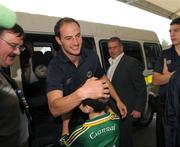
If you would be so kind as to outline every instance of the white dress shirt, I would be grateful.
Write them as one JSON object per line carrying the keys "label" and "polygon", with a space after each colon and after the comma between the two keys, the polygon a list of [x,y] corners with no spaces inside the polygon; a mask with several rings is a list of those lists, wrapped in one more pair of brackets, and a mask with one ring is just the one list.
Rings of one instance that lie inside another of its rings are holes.
{"label": "white dress shirt", "polygon": [[109,58],[109,60],[108,60],[110,64],[110,66],[107,72],[107,76],[111,82],[112,80],[112,78],[114,74],[116,68],[119,62],[124,54],[124,52],[122,53],[115,58],[113,59],[114,58]]}

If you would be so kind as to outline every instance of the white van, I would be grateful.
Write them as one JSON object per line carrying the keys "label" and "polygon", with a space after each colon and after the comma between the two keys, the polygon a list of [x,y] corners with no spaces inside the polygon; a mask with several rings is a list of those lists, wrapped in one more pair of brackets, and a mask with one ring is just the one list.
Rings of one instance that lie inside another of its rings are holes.
{"label": "white van", "polygon": [[[128,55],[132,56],[138,59],[142,64],[144,68],[144,76],[146,80],[148,93],[145,110],[142,119],[138,122],[144,126],[148,125],[151,121],[153,116],[154,111],[150,100],[156,96],[156,92],[157,88],[152,85],[152,70],[156,60],[161,50],[158,38],[155,32],[144,30],[130,28],[111,25],[102,24],[83,21],[79,21],[81,28],[84,43],[83,44],[86,48],[94,50],[98,55],[102,65],[102,66],[106,72],[109,66],[108,60],[109,56],[107,48],[107,40],[111,37],[116,36],[120,37],[123,43],[124,47],[124,52]],[[34,146],[43,146],[47,145],[51,143],[51,133],[52,128],[48,127],[54,123],[49,116],[43,114],[49,114],[47,103],[47,100],[45,92],[40,95],[31,96],[26,93],[24,86],[24,80],[22,74],[23,72],[21,68],[22,56],[21,56],[13,67],[10,68],[10,73],[12,77],[16,79],[20,87],[23,89],[30,106],[30,110],[33,118],[33,128]],[[45,56],[45,53],[50,51],[52,55],[56,54],[58,48],[54,38],[54,26],[59,18],[47,16],[39,15],[17,12],[17,23],[21,25],[24,29],[26,33],[26,38],[33,43],[34,53],[41,51]],[[38,91],[41,89],[40,85]]]}

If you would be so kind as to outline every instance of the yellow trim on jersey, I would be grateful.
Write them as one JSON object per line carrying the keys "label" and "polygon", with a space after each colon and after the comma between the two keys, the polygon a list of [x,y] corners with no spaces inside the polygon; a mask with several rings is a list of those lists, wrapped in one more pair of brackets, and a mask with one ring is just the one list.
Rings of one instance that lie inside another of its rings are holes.
{"label": "yellow trim on jersey", "polygon": [[108,116],[101,119],[96,120],[91,122],[87,122],[84,124],[82,125],[85,127],[90,127],[101,124],[110,120],[117,119],[117,118],[120,119],[115,115],[117,114],[112,114],[111,112]]}
{"label": "yellow trim on jersey", "polygon": [[101,124],[110,120],[119,119],[120,119],[117,115],[113,113],[109,113],[109,115],[101,119],[95,120],[91,122],[86,122],[85,125],[84,123],[82,127],[74,131],[69,137],[65,142],[64,140],[64,145],[69,146],[82,134],[87,131],[90,127]]}
{"label": "yellow trim on jersey", "polygon": [[88,130],[89,127],[82,127],[80,128],[71,134],[69,137],[64,143],[66,146],[69,145],[71,145],[74,140],[87,130]]}

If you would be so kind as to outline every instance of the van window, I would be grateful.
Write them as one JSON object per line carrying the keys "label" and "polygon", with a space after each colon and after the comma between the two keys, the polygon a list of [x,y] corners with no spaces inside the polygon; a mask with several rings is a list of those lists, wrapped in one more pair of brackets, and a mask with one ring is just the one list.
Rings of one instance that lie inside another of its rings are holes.
{"label": "van window", "polygon": [[33,48],[34,52],[39,51],[40,51],[44,54],[47,52],[53,52],[53,44],[52,43],[42,42],[33,42]]}
{"label": "van window", "polygon": [[[53,139],[52,137],[54,133],[53,129],[56,125],[49,110],[48,105],[46,93],[46,85],[47,67],[54,54],[56,53],[56,49],[54,46],[54,36],[50,35],[32,34],[26,34],[26,39],[30,41],[32,43],[33,47],[33,54],[30,55],[28,48],[21,53],[20,56],[20,60],[22,73],[21,75],[23,91],[30,108],[30,113],[32,117],[31,125],[32,127],[32,138],[31,142],[33,147],[36,146],[44,146],[44,145],[52,143]],[[27,64],[22,64],[25,63]]]}
{"label": "van window", "polygon": [[126,54],[137,59],[143,64],[145,64],[143,62],[142,51],[140,43],[133,41],[122,41],[124,49],[125,54]]}
{"label": "van window", "polygon": [[[142,64],[144,67],[144,63],[142,55],[142,51],[140,43],[133,41],[122,41],[124,48],[124,50],[125,54],[126,54],[135,58],[139,60]],[[107,44],[107,40],[100,40],[99,44],[100,48],[100,52],[102,57],[102,61],[103,67],[105,70],[106,72],[109,66],[109,64],[108,60],[110,56],[109,56]]]}
{"label": "van window", "polygon": [[43,47],[34,47],[34,51],[41,51],[44,55],[45,52],[50,51],[50,53],[52,49],[50,48],[52,47],[47,47],[41,46]]}
{"label": "van window", "polygon": [[160,53],[161,49],[160,45],[155,43],[148,43],[146,42],[143,44],[144,48],[146,57],[147,65],[148,70],[149,69],[153,69],[156,61]]}
{"label": "van window", "polygon": [[82,47],[88,49],[95,51],[97,49],[95,47],[95,43],[94,38],[90,37],[83,37],[83,42]]}

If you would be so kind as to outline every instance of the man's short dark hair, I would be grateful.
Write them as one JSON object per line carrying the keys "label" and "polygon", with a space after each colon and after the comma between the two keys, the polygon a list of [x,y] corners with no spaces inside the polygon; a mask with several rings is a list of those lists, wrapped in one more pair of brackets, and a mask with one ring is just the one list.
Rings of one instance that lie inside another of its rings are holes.
{"label": "man's short dark hair", "polygon": [[170,25],[179,24],[180,24],[180,17],[179,17],[177,18],[176,18],[173,20],[172,21],[170,24]]}
{"label": "man's short dark hair", "polygon": [[120,38],[118,37],[112,37],[108,40],[108,44],[110,42],[114,42],[117,41],[121,46],[122,44],[122,42]]}
{"label": "man's short dark hair", "polygon": [[74,22],[75,23],[79,26],[80,29],[80,24],[78,23],[79,22],[74,19],[69,17],[65,17],[60,19],[59,19],[56,24],[54,28],[54,30],[55,36],[60,37],[60,31],[59,31],[61,27],[65,24]]}
{"label": "man's short dark hair", "polygon": [[7,29],[9,28],[6,28],[0,27],[0,36],[4,31],[8,31],[11,32],[18,35],[16,36],[18,37],[22,37],[24,39],[25,34],[23,29],[20,25],[16,24],[13,26],[14,27]]}
{"label": "man's short dark hair", "polygon": [[87,105],[92,107],[93,108],[95,112],[100,112],[106,109],[108,104],[109,104],[109,99],[101,98],[99,99],[86,99],[82,101],[82,105],[85,106]]}

